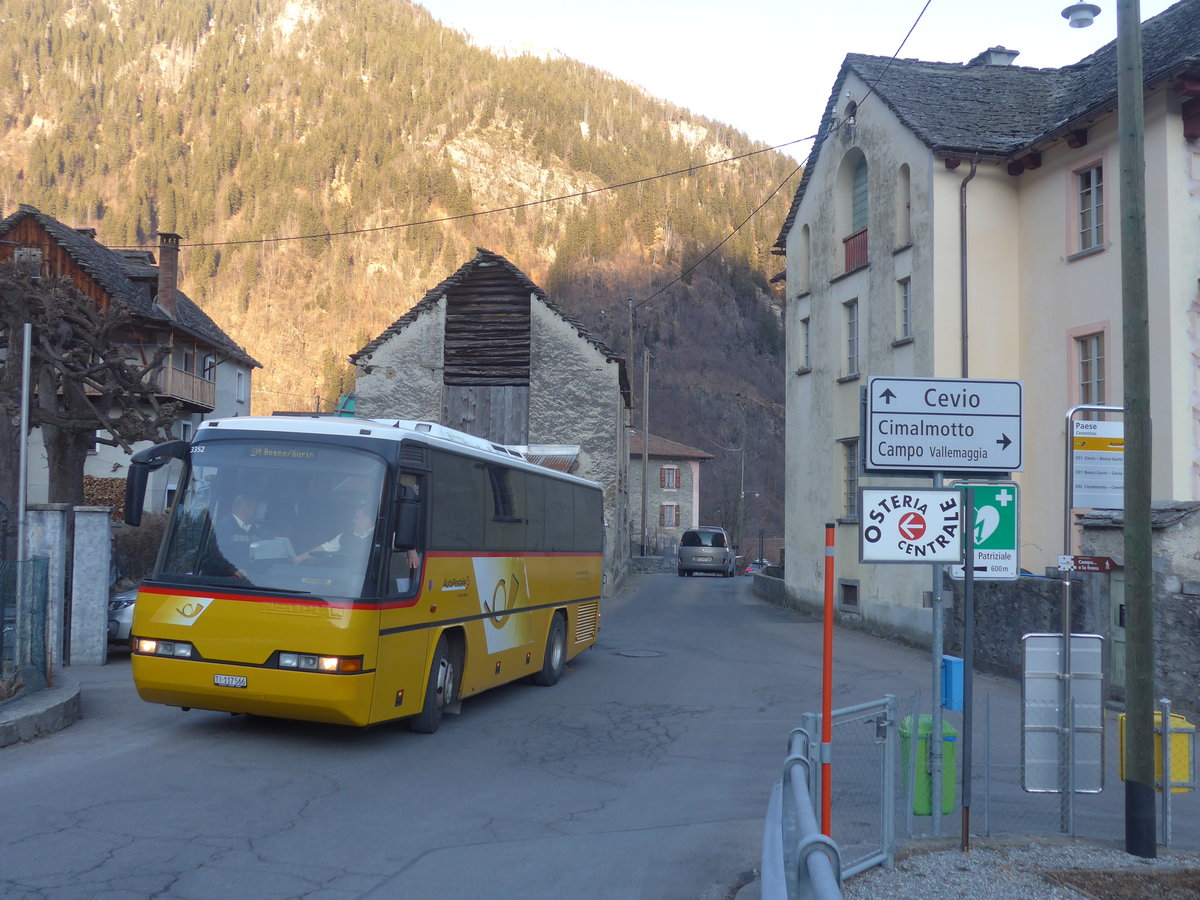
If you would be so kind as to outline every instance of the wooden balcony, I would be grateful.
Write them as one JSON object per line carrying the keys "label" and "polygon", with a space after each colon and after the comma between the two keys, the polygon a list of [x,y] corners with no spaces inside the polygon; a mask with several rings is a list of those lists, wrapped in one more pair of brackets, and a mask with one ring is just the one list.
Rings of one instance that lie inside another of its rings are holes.
{"label": "wooden balcony", "polygon": [[155,382],[160,395],[193,406],[203,408],[206,412],[215,409],[216,385],[214,381],[210,381],[167,365],[155,374]]}
{"label": "wooden balcony", "polygon": [[[158,398],[180,401],[193,411],[211,412],[215,407],[216,383],[172,367],[168,365],[152,376]],[[98,392],[90,387],[85,387],[85,392],[90,396],[98,396]]]}
{"label": "wooden balcony", "polygon": [[863,228],[843,239],[844,249],[844,272],[851,272],[868,264],[867,228]]}

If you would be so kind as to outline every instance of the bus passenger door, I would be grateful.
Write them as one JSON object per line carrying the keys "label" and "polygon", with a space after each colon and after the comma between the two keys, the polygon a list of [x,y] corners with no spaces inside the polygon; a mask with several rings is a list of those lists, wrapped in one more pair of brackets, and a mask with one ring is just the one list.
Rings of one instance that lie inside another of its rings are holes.
{"label": "bus passenger door", "polygon": [[379,648],[372,716],[373,721],[414,715],[420,712],[427,678],[427,657],[431,649],[430,610],[420,602],[425,543],[421,480],[419,476],[404,474],[398,486],[391,519],[390,537],[383,546],[385,576],[381,600]]}

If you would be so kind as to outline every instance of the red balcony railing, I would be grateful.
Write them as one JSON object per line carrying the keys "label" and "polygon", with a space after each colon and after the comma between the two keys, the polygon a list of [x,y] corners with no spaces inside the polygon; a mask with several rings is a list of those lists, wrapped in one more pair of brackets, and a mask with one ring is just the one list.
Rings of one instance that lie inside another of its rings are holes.
{"label": "red balcony railing", "polygon": [[845,264],[844,271],[849,272],[866,265],[868,261],[867,229],[863,228],[843,239]]}

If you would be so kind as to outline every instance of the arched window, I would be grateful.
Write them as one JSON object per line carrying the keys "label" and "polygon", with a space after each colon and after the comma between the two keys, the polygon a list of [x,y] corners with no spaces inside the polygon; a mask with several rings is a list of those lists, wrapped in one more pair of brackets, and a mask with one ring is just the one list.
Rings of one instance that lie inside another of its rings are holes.
{"label": "arched window", "polygon": [[869,213],[868,184],[868,164],[860,148],[852,147],[844,156],[839,167],[834,195],[834,228],[843,245],[842,273],[850,272],[868,265],[868,221]]}
{"label": "arched window", "polygon": [[852,232],[857,232],[867,228],[868,212],[868,168],[865,159],[861,159],[854,171],[852,193]]}
{"label": "arched window", "polygon": [[811,288],[811,234],[809,226],[805,224],[800,230],[798,262],[797,268],[798,276],[798,291],[807,293]]}

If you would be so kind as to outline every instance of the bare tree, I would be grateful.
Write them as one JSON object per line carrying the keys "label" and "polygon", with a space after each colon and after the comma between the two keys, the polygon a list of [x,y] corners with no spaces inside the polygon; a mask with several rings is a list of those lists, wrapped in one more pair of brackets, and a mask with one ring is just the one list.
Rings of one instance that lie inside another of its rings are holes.
{"label": "bare tree", "polygon": [[49,501],[76,504],[83,502],[83,475],[88,451],[97,443],[130,450],[135,442],[167,438],[179,411],[178,403],[157,401],[154,375],[161,370],[170,347],[160,346],[148,361],[129,362],[131,317],[124,305],[116,301],[103,308],[76,289],[67,278],[39,279],[12,263],[0,263],[0,432],[0,498],[15,507],[21,434],[19,425],[24,323],[32,324],[31,369],[33,376],[30,425],[41,428],[49,466]]}

